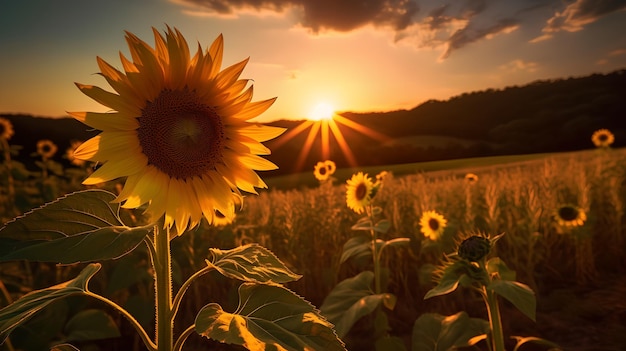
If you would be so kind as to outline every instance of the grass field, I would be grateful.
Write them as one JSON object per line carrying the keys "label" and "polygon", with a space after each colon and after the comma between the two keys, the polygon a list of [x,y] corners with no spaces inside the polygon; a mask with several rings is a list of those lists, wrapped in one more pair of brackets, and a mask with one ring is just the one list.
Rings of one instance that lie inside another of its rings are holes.
{"label": "grass field", "polygon": [[[373,176],[382,171],[392,172],[376,196],[376,204],[382,208],[382,215],[392,223],[383,239],[409,237],[410,245],[387,252],[383,257],[388,291],[397,296],[397,305],[388,315],[391,333],[403,339],[409,348],[413,323],[422,313],[433,312],[449,315],[464,310],[471,316],[484,318],[484,307],[476,296],[458,291],[445,296],[424,300],[425,293],[433,287],[432,270],[446,254],[455,250],[455,240],[464,233],[479,232],[506,235],[497,243],[496,252],[517,274],[517,280],[531,287],[537,295],[537,320],[533,322],[507,303],[502,304],[505,335],[539,336],[557,343],[565,350],[619,350],[626,342],[626,249],[624,207],[626,196],[626,149],[599,149],[571,153],[492,157],[368,168],[338,169],[334,175],[335,181],[320,184],[310,172],[266,179],[270,189],[245,198],[243,207],[233,223],[220,227],[201,226],[192,233],[172,240],[175,285],[204,265],[208,249],[214,247],[226,249],[253,242],[270,249],[294,271],[304,277],[286,286],[319,307],[331,290],[342,280],[369,266],[367,262],[339,264],[343,246],[355,233],[351,228],[359,216],[346,207],[345,180],[359,170]],[[103,270],[93,281],[93,286],[123,306],[130,306],[138,319],[149,326],[154,315],[150,294],[152,288],[146,251],[139,249],[118,260],[105,262]],[[59,266],[51,263],[0,263],[0,278],[13,298],[33,289],[63,281],[81,265]],[[210,298],[228,308],[235,308],[236,284],[216,274],[209,274],[192,287],[178,317],[184,323],[193,321],[194,313]],[[39,173],[16,181],[16,187],[33,208],[53,195],[79,189],[80,168],[43,179]],[[446,217],[447,225],[441,239],[434,244],[420,232],[419,221],[422,214],[430,209]],[[371,332],[366,317],[355,325],[345,339],[349,350],[372,350]],[[576,206],[585,216],[584,224],[573,226],[559,226],[558,209],[566,205]],[[114,320],[121,326],[122,340],[99,344],[102,350],[117,345],[139,350],[137,338],[118,315]],[[207,340],[198,338],[188,341],[189,350],[207,346]],[[464,177],[469,172],[477,175],[477,181],[469,184]],[[93,302],[76,299],[71,304],[90,307]],[[28,335],[27,329],[16,333],[14,343]],[[217,350],[239,349],[220,344],[211,345]],[[72,314],[73,309],[66,305],[56,308]],[[27,340],[23,347],[42,344]]]}

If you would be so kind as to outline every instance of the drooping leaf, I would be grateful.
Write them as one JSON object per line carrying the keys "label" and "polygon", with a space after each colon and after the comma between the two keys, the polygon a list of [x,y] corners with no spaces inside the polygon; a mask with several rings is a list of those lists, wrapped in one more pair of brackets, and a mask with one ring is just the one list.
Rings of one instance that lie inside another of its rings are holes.
{"label": "drooping leaf", "polygon": [[463,311],[450,316],[445,316],[434,313],[427,313],[423,314],[415,321],[412,336],[412,351],[453,351],[460,347],[470,346],[486,338],[489,331],[489,322],[479,318],[471,318]]}
{"label": "drooping leaf", "polygon": [[343,343],[333,331],[332,326],[311,304],[291,291],[279,285],[270,285],[251,283],[243,283],[239,289],[239,306],[234,313],[225,312],[219,304],[211,303],[202,308],[196,318],[195,325],[196,332],[203,336],[225,343],[241,345],[252,351],[265,350],[345,350]]}
{"label": "drooping leaf", "polygon": [[427,299],[436,296],[444,295],[454,291],[458,286],[461,279],[464,274],[463,272],[465,261],[458,260],[453,263],[444,267],[438,280],[437,285],[426,293],[423,299]]}
{"label": "drooping leaf", "polygon": [[385,241],[381,249],[388,247],[399,247],[408,246],[410,243],[410,239],[405,237],[398,237],[400,238],[396,238]]}
{"label": "drooping leaf", "polygon": [[277,283],[284,283],[294,281],[300,279],[301,275],[295,274],[288,268],[269,250],[257,244],[250,244],[227,250],[222,250],[214,248],[210,249],[211,259],[206,261],[207,265],[214,268],[224,276],[248,282],[266,283],[270,282]]}
{"label": "drooping leaf", "polygon": [[344,337],[352,327],[354,323],[364,316],[372,313],[382,302],[387,308],[392,309],[395,305],[396,297],[392,294],[374,294],[372,288],[372,284],[374,277],[374,273],[370,271],[363,271],[354,277],[346,279],[338,284],[333,289],[324,300],[320,308],[321,313],[328,318],[329,321],[335,325],[335,329],[339,337]]}
{"label": "drooping leaf", "polygon": [[117,326],[110,315],[102,310],[94,309],[88,309],[79,312],[70,319],[65,326],[66,340],[71,341],[97,340],[118,337],[121,335]]}
{"label": "drooping leaf", "polygon": [[491,289],[514,305],[519,310],[535,322],[536,310],[536,300],[534,292],[526,285],[515,281],[499,280],[494,280],[486,289]]}
{"label": "drooping leaf", "polygon": [[75,294],[83,293],[87,291],[87,285],[89,281],[97,272],[101,266],[99,263],[92,263],[85,267],[76,278],[49,288],[30,292],[11,304],[0,310],[0,344],[5,340],[12,330],[24,323],[35,314],[56,300]]}
{"label": "drooping leaf", "polygon": [[369,217],[364,217],[360,219],[350,228],[353,230],[360,231],[358,230],[365,231],[369,231],[374,229],[374,226],[372,222]]}
{"label": "drooping leaf", "polygon": [[85,233],[48,240],[15,241],[10,239],[4,240],[0,239],[0,261],[25,260],[66,264],[114,259],[118,258],[130,252],[140,244],[148,233],[152,231],[152,226],[136,227],[115,226],[101,228]]}
{"label": "drooping leaf", "polygon": [[0,229],[0,238],[24,241],[31,240],[49,240],[81,234],[93,231],[100,228],[114,226],[124,226],[119,217],[119,204],[110,203],[117,197],[113,194],[103,190],[85,190],[72,193],[44,205],[10,221]]}

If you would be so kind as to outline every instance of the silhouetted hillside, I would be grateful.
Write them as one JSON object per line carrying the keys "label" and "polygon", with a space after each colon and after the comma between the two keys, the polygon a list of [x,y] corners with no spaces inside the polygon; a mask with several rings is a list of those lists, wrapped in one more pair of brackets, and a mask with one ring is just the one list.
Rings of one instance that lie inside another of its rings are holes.
{"label": "silhouetted hillside", "polygon": [[[384,140],[374,139],[343,124],[337,124],[359,166],[369,166],[483,156],[580,150],[593,147],[590,138],[594,130],[608,128],[616,135],[615,147],[626,145],[626,69],[606,74],[595,74],[584,77],[539,81],[524,85],[461,94],[445,101],[431,100],[421,104],[410,110],[401,110],[381,113],[341,113],[343,117],[386,136]],[[61,155],[69,145],[71,139],[84,140],[98,133],[70,118],[52,119],[20,115],[3,115],[12,121],[16,132],[10,143],[25,146],[20,153],[21,158],[28,158],[38,139],[52,139],[59,147],[58,161],[62,161]],[[313,169],[313,165],[321,159],[321,136],[317,136],[302,164],[303,169],[297,169],[297,160],[303,149],[309,128],[285,141],[285,135],[266,143],[273,152],[267,158],[280,166],[279,170],[264,173],[269,176]],[[341,168],[349,165],[344,153],[331,133],[330,156]],[[280,120],[266,124],[295,129],[304,121]]]}
{"label": "silhouetted hillside", "polygon": [[[346,134],[359,165],[379,165],[391,163],[403,163],[482,156],[580,150],[594,147],[590,139],[593,132],[601,128],[608,128],[615,134],[616,140],[614,146],[626,146],[626,69],[607,74],[594,74],[586,77],[539,81],[523,86],[513,86],[499,90],[491,89],[459,95],[444,101],[430,100],[410,110],[402,110],[380,113],[341,113],[343,117],[386,135],[397,142],[379,142],[340,125],[340,129]],[[282,165],[281,161],[298,152],[298,147],[304,143],[307,133],[302,133],[291,142],[273,151],[272,159]],[[410,138],[410,136],[444,136],[448,145],[425,142],[425,138]],[[320,147],[317,143],[305,164],[311,165],[321,158]],[[333,145],[333,158],[343,166],[345,162],[337,145]],[[299,122],[287,121],[276,121],[273,125],[293,128]]]}

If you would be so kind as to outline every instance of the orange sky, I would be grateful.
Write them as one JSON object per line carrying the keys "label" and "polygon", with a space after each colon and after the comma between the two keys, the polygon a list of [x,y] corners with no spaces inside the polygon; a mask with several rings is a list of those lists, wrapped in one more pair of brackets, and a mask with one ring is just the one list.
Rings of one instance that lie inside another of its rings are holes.
{"label": "orange sky", "polygon": [[225,66],[250,56],[250,62],[241,78],[255,79],[255,101],[278,96],[276,104],[257,120],[300,119],[307,118],[318,103],[325,102],[340,111],[384,111],[414,107],[427,99],[445,99],[465,92],[525,84],[535,80],[587,75],[596,72],[607,72],[626,67],[626,14],[624,2],[579,0],[570,3],[548,0],[524,0],[501,2],[477,1],[427,1],[363,0],[360,8],[349,8],[353,2],[253,0],[241,0],[235,8],[229,1],[211,0],[62,1],[34,0],[26,2],[13,1],[4,5],[0,17],[0,113],[27,113],[46,116],[64,116],[66,111],[105,111],[80,92],[72,83],[94,84],[110,90],[103,78],[97,75],[96,55],[121,68],[118,52],[127,53],[123,30],[128,30],[152,44],[151,26],[164,31],[166,24],[179,28],[193,46],[199,41],[206,48],[220,32],[225,38]]}

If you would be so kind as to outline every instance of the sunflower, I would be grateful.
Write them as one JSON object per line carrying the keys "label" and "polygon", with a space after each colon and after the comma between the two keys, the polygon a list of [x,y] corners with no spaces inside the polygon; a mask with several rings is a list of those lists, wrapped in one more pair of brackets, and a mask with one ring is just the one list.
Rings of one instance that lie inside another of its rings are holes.
{"label": "sunflower", "polygon": [[314,167],[314,175],[317,180],[322,181],[326,181],[330,176],[330,174],[325,162],[324,162],[319,161]]}
{"label": "sunflower", "polygon": [[271,153],[262,143],[283,134],[284,129],[247,122],[269,108],[276,98],[251,103],[253,88],[247,79],[238,79],[249,59],[246,59],[221,71],[223,52],[223,38],[220,34],[206,51],[199,45],[196,54],[191,57],[187,42],[179,31],[168,26],[164,36],[153,28],[155,44],[154,48],[127,31],[126,38],[133,61],[120,54],[123,73],[98,57],[97,61],[102,75],[117,93],[112,93],[95,86],[76,84],[83,93],[114,111],[109,113],[79,112],[69,113],[76,119],[103,132],[84,143],[75,152],[76,158],[104,163],[83,184],[96,184],[127,176],[123,189],[116,199],[124,208],[136,208],[147,203],[146,211],[156,218],[164,216],[165,227],[169,229],[175,226],[179,236],[189,227],[195,227],[204,217],[210,223],[214,222],[216,210],[227,217],[233,218],[233,195],[243,191],[256,194],[256,188],[267,188],[255,171],[277,169],[276,165],[259,156]]}
{"label": "sunflower", "polygon": [[613,133],[612,133],[607,129],[600,129],[596,131],[595,131],[592,136],[592,141],[596,147],[600,147],[604,148],[608,147],[613,143],[615,139]]}
{"label": "sunflower", "polygon": [[69,160],[73,165],[77,166],[81,166],[85,164],[85,161],[77,158],[73,155],[75,154],[75,150],[82,144],[82,142],[77,140],[72,140],[69,149],[68,147],[65,154],[65,158]]}
{"label": "sunflower", "polygon": [[37,152],[42,158],[47,159],[48,159],[54,156],[58,149],[56,145],[52,141],[45,139],[43,140],[39,140],[37,143]]}
{"label": "sunflower", "polygon": [[425,211],[420,220],[420,229],[424,236],[429,238],[434,241],[438,239],[442,235],[448,221],[440,214],[435,211]]}
{"label": "sunflower", "polygon": [[465,181],[470,184],[476,183],[478,181],[478,177],[476,174],[472,173],[467,173],[465,176]]}
{"label": "sunflower", "polygon": [[12,123],[9,120],[4,118],[0,118],[0,139],[7,140],[8,140],[14,135],[14,131]]}
{"label": "sunflower", "polygon": [[330,160],[326,160],[324,163],[328,172],[329,176],[335,173],[336,169],[336,163]]}
{"label": "sunflower", "polygon": [[553,218],[561,228],[567,228],[578,227],[583,226],[587,218],[585,211],[577,206],[569,204],[566,204],[556,209],[553,214]]}
{"label": "sunflower", "polygon": [[347,182],[346,201],[348,207],[358,214],[364,213],[365,208],[371,201],[374,184],[372,180],[368,175],[361,172],[358,172],[351,177]]}

